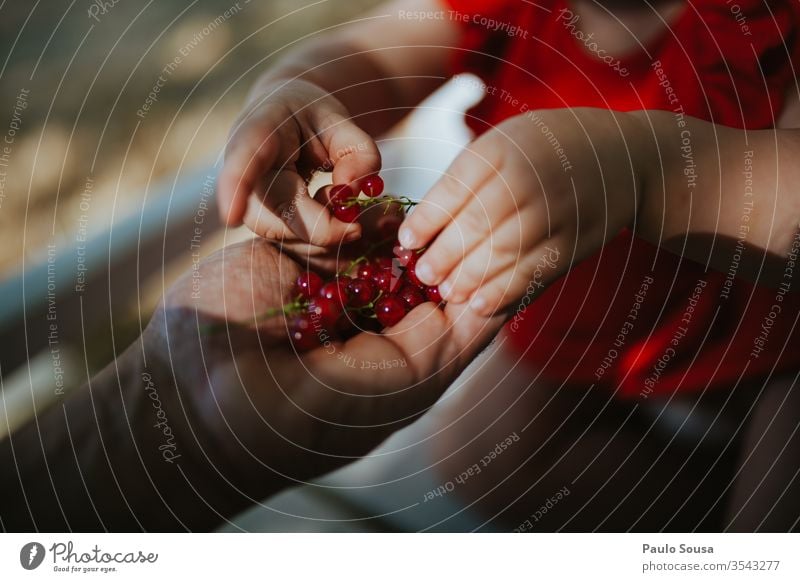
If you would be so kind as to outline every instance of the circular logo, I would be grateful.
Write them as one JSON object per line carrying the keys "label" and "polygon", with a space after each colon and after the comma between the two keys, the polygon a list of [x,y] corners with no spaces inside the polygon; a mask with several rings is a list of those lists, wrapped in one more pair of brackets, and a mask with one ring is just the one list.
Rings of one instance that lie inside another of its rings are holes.
{"label": "circular logo", "polygon": [[41,565],[45,557],[45,549],[42,544],[35,542],[29,542],[23,546],[20,552],[20,562],[23,568],[27,570],[32,570]]}

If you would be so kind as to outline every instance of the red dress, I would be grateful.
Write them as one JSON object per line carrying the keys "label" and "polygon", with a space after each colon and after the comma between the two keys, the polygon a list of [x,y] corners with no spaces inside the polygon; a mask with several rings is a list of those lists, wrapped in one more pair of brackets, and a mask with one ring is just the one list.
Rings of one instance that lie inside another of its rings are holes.
{"label": "red dress", "polygon": [[[773,127],[795,78],[791,61],[797,62],[800,4],[796,1],[737,0],[736,4],[709,0],[692,0],[663,36],[617,62],[582,32],[566,0],[449,0],[445,15],[465,27],[464,43],[455,60],[453,73],[472,71],[494,88],[468,115],[467,122],[478,134],[525,110],[585,106],[620,110],[653,109],[673,111],[728,126],[753,129]],[[523,358],[552,380],[585,386],[602,385],[624,396],[641,397],[760,382],[772,374],[800,370],[800,280],[783,290],[753,285],[735,278],[735,268],[727,273],[707,271],[704,266],[662,250],[624,231],[593,257],[579,264],[521,313],[508,338]]]}

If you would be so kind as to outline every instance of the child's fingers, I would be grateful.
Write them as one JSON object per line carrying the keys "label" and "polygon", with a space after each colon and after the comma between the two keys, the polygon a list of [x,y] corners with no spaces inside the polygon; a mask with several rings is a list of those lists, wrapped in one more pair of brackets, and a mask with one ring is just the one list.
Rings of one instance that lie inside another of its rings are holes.
{"label": "child's fingers", "polygon": [[326,113],[322,119],[318,119],[315,125],[320,141],[327,152],[328,158],[333,164],[333,179],[335,184],[351,184],[362,178],[379,172],[381,168],[381,156],[377,146],[371,136],[360,128],[351,120],[339,114]]}
{"label": "child's fingers", "polygon": [[[482,316],[487,317],[507,308],[520,309],[537,297],[553,282],[568,269],[567,259],[562,250],[563,246],[555,239],[551,239],[518,264],[506,269],[482,284],[469,300],[470,309]],[[520,299],[529,295],[531,299],[522,304]]]}
{"label": "child's fingers", "polygon": [[343,240],[352,240],[360,235],[361,229],[358,224],[345,223],[337,219],[321,204],[310,197],[304,179],[291,169],[278,172],[269,172],[264,179],[265,194],[260,198],[254,195],[250,198],[245,217],[245,223],[257,234],[271,240],[301,240],[319,246],[326,246],[339,243]]}
{"label": "child's fingers", "polygon": [[439,285],[440,291],[446,300],[458,302],[464,301],[472,295],[478,287],[499,272],[515,265],[546,237],[546,222],[541,214],[534,208],[528,208],[509,217],[484,237],[475,248],[458,261],[450,271],[443,276]]}
{"label": "child's fingers", "polygon": [[483,183],[495,176],[498,171],[480,153],[470,148],[461,153],[426,195],[422,201],[403,223],[399,232],[400,243],[406,248],[417,249],[426,246],[454,217],[459,211],[475,194]]}
{"label": "child's fingers", "polygon": [[242,222],[248,202],[249,195],[257,186],[261,177],[276,162],[280,149],[280,140],[275,131],[265,131],[264,123],[245,122],[232,137],[218,181],[218,206],[222,222],[231,226],[238,226]]}
{"label": "child's fingers", "polygon": [[311,198],[307,194],[297,198],[296,207],[296,212],[287,218],[287,224],[295,234],[303,240],[319,246],[329,246],[338,244],[344,241],[353,241],[361,236],[361,226],[358,222],[352,223],[347,223],[339,220],[333,216],[329,209]]}
{"label": "child's fingers", "polygon": [[[519,214],[520,210],[501,177],[495,177],[482,188],[452,219],[437,236],[417,263],[416,272],[421,281],[429,285],[436,285],[441,283],[452,269],[468,254],[480,244],[496,235],[495,230],[507,219]],[[507,240],[519,241],[521,236],[518,235]]]}
{"label": "child's fingers", "polygon": [[519,250],[515,253],[496,253],[494,247],[494,240],[488,240],[481,244],[454,267],[439,285],[439,289],[443,299],[449,302],[461,303],[469,299],[480,286],[493,278],[498,274],[512,267],[517,264],[521,256]]}

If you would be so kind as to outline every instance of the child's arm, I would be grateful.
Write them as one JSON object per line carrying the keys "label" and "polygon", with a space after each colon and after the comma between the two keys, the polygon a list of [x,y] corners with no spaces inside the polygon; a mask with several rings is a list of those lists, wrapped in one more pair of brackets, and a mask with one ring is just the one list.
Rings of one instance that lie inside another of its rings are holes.
{"label": "child's arm", "polygon": [[800,153],[799,130],[739,131],[684,117],[682,125],[672,113],[655,111],[621,113],[597,109],[564,109],[531,112],[511,118],[477,139],[459,157],[400,228],[400,243],[411,248],[429,247],[416,265],[416,274],[425,284],[439,285],[442,296],[454,303],[469,301],[482,314],[515,305],[524,295],[538,290],[593,253],[626,226],[655,243],[726,272],[740,232],[747,228],[746,247],[736,275],[774,283],[798,233],[800,218],[800,168],[796,162]]}
{"label": "child's arm", "polygon": [[257,82],[231,136],[219,184],[219,207],[225,222],[232,225],[245,221],[260,234],[274,239],[289,237],[326,245],[361,234],[358,224],[348,225],[332,218],[323,206],[309,197],[305,180],[317,169],[333,170],[335,183],[347,183],[380,170],[380,156],[371,136],[388,128],[445,79],[449,49],[458,39],[458,27],[448,20],[405,18],[405,12],[443,10],[438,0],[393,1],[355,22],[325,32],[299,44],[275,64]]}
{"label": "child's arm", "polygon": [[769,284],[780,282],[785,266],[784,261],[800,241],[800,164],[800,129],[745,131],[716,125],[693,118],[685,118],[686,127],[679,127],[673,114],[657,111],[643,111],[632,114],[648,125],[642,137],[651,161],[641,169],[643,177],[643,198],[637,233],[655,243],[724,272],[730,269],[734,252],[741,253],[736,275]]}

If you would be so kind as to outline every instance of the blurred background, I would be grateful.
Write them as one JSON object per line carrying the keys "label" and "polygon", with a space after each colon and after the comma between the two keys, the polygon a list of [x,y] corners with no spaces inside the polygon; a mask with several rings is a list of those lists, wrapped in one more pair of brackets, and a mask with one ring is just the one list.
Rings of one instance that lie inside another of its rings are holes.
{"label": "blurred background", "polygon": [[[342,23],[378,3],[374,0],[322,1],[195,0],[187,3],[162,0],[38,0],[0,3],[0,277],[0,321],[8,338],[22,307],[32,309],[47,298],[44,287],[36,295],[16,296],[25,287],[21,278],[35,276],[37,267],[51,261],[49,280],[41,270],[40,284],[56,282],[58,310],[66,317],[73,306],[66,294],[79,284],[85,299],[104,296],[94,279],[103,279],[94,263],[129,261],[125,269],[134,268],[148,249],[138,243],[147,233],[118,230],[114,238],[101,236],[133,219],[145,228],[164,214],[158,198],[171,209],[172,224],[179,232],[181,193],[199,200],[202,190],[213,190],[215,172],[231,126],[255,77],[299,38]],[[138,317],[152,308],[167,280],[158,279],[156,289],[149,291],[148,268],[133,279],[141,291],[127,309],[118,306],[115,328],[118,343],[138,332]],[[107,325],[84,316],[88,364],[93,371],[112,358]],[[187,253],[165,253],[164,271],[177,274],[191,262]],[[36,354],[22,353],[0,361],[3,374]],[[213,212],[209,212],[203,253],[220,244],[213,236]],[[138,248],[137,257],[120,255],[119,247]]]}
{"label": "blurred background", "polygon": [[[77,1],[73,0],[38,0],[29,2],[0,3],[0,133],[6,135],[12,120],[21,127],[13,138],[0,209],[0,277],[22,270],[24,262],[45,256],[47,243],[74,238],[82,214],[80,201],[88,180],[92,180],[90,234],[138,210],[144,187],[173,174],[180,168],[206,164],[221,152],[231,124],[253,79],[296,39],[343,22],[379,3],[375,0],[322,1],[272,0],[267,1],[195,0],[187,3],[156,0]],[[19,94],[28,91],[19,121],[13,117]],[[156,101],[147,97],[157,87]],[[177,67],[169,67],[178,56],[181,60]]]}

